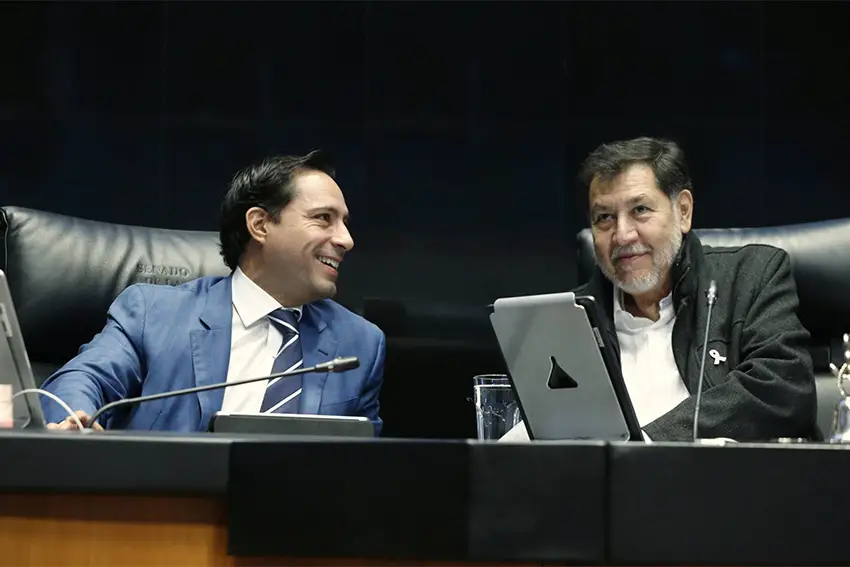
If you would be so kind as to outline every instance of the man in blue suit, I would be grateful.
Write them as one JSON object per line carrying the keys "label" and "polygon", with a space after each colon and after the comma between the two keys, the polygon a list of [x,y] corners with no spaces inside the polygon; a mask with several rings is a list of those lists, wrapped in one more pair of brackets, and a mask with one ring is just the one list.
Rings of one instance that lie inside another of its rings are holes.
{"label": "man in blue suit", "polygon": [[[288,156],[270,158],[235,175],[222,205],[220,223],[221,254],[232,271],[231,277],[204,277],[176,287],[135,283],[122,292],[110,307],[105,328],[42,386],[72,407],[87,427],[95,410],[115,400],[203,385],[234,381],[317,364],[339,356],[358,356],[360,368],[339,373],[312,373],[152,401],[107,412],[92,428],[182,431],[206,431],[216,411],[251,413],[265,412],[365,416],[373,422],[376,436],[380,434],[379,395],[383,380],[385,337],[380,329],[330,299],[335,295],[339,266],[354,244],[347,227],[348,210],[333,170],[317,151],[302,157]],[[43,404],[50,429],[71,429],[75,424],[56,403],[46,397]]]}

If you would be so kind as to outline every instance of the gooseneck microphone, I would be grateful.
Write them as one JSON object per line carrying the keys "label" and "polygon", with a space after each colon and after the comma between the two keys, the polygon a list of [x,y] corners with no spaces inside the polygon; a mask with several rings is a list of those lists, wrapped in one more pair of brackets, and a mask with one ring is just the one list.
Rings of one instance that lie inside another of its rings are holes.
{"label": "gooseneck microphone", "polygon": [[706,297],[708,309],[705,327],[704,338],[700,369],[694,412],[693,429],[693,440],[698,441],[698,423],[702,392],[705,373],[705,365],[707,353],[707,345],[713,307],[717,298],[717,288],[715,280],[711,280],[709,287],[706,293]]}
{"label": "gooseneck microphone", "polygon": [[359,367],[360,363],[358,357],[339,357],[330,361],[324,362],[311,367],[307,367],[263,376],[250,378],[229,382],[224,382],[194,387],[125,399],[115,401],[105,405],[99,409],[91,416],[87,428],[90,429],[99,416],[117,407],[200,392],[241,385],[260,381],[287,377],[314,372],[342,372]]}

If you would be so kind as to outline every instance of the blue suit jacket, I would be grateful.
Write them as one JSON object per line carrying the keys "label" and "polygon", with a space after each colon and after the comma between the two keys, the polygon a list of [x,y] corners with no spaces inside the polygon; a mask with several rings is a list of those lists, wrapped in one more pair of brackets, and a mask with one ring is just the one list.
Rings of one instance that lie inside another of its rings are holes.
{"label": "blue suit jacket", "polygon": [[[123,291],[110,306],[106,327],[82,348],[78,355],[48,379],[42,387],[58,396],[74,410],[83,410],[91,415],[98,408],[115,400],[226,381],[230,354],[232,314],[231,278],[207,277],[175,287],[136,283]],[[300,327],[304,366],[310,366],[340,356],[358,356],[360,368],[340,373],[304,373],[299,413],[364,416],[373,421],[376,436],[380,434],[379,395],[383,379],[385,340],[383,332],[374,325],[331,300],[323,300],[304,306]],[[225,389],[210,391],[147,402],[125,409],[118,409],[106,419],[105,428],[121,429],[183,431],[206,431],[212,416],[221,409]],[[44,396],[42,402],[48,422],[60,422],[67,416],[58,404]]]}

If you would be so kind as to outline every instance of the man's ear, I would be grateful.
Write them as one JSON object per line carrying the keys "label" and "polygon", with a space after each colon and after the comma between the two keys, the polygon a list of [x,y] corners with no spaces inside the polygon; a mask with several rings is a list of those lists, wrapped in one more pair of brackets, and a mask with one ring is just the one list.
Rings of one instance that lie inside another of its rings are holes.
{"label": "man's ear", "polygon": [[679,215],[681,232],[684,234],[689,233],[692,227],[693,209],[693,197],[691,191],[686,189],[679,192],[673,204],[677,209]]}
{"label": "man's ear", "polygon": [[268,235],[268,224],[271,220],[267,211],[260,207],[252,207],[245,212],[246,227],[252,239],[260,243],[264,243]]}

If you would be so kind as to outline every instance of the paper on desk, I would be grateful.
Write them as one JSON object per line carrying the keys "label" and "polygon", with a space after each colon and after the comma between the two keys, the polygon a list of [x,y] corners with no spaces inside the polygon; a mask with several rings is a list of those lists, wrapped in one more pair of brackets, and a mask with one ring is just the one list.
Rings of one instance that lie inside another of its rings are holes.
{"label": "paper on desk", "polygon": [[9,384],[0,384],[0,428],[12,428],[14,425],[14,415],[12,401],[12,386]]}
{"label": "paper on desk", "polygon": [[[498,442],[509,442],[516,443],[531,442],[526,428],[523,421],[520,422],[499,439]],[[708,439],[698,439],[697,444],[721,446],[732,443],[738,443],[734,439],[728,438],[712,438]],[[642,430],[644,441],[648,444],[654,443]]]}
{"label": "paper on desk", "polygon": [[523,421],[522,420],[497,441],[500,442],[531,442],[526,428]]}
{"label": "paper on desk", "polygon": [[[524,422],[520,421],[520,422],[499,439],[498,442],[515,442],[519,443],[524,442],[531,442],[527,429],[524,425]],[[644,432],[644,440],[648,443],[652,442]]]}

